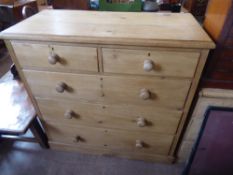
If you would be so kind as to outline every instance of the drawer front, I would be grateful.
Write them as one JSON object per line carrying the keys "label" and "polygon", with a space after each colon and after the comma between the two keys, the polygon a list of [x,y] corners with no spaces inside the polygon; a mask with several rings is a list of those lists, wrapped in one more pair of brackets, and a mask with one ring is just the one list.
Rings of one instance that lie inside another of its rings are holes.
{"label": "drawer front", "polygon": [[181,117],[182,111],[173,111],[165,109],[156,108],[151,106],[147,106],[143,107],[142,106],[122,105],[105,105],[86,103],[56,100],[52,100],[37,98],[37,103],[43,116],[46,121],[50,121],[57,122],[61,124],[66,124],[75,126],[77,125],[81,125],[97,127],[103,127],[119,129],[123,129],[127,130],[155,132],[165,134],[175,134],[178,126],[179,121]]}
{"label": "drawer front", "polygon": [[132,132],[120,130],[99,128],[79,126],[74,127],[67,125],[60,125],[49,123],[47,122],[46,126],[46,130],[50,141],[56,142],[60,142],[68,144],[75,144],[80,147],[93,146],[91,147],[102,148],[115,149],[115,150],[127,152],[127,151],[132,152],[148,153],[153,154],[153,153],[167,155],[171,146],[174,136],[170,135],[161,135],[153,133],[149,133],[137,131]]}
{"label": "drawer front", "polygon": [[103,62],[104,72],[113,73],[139,74],[146,75],[172,76],[183,77],[193,77],[200,54],[201,53],[195,52],[168,51],[164,50],[164,51],[137,50],[115,49],[103,49]]}
{"label": "drawer front", "polygon": [[59,71],[57,70],[64,71],[91,71],[98,72],[97,52],[96,48],[81,47],[71,46],[53,45],[41,44],[30,44],[26,43],[12,42],[12,44],[20,65],[23,68],[36,68],[54,70]]}
{"label": "drawer front", "polygon": [[156,161],[162,162],[165,163],[173,163],[175,159],[174,157],[165,155],[149,154],[144,154],[133,152],[127,152],[119,151],[111,149],[101,149],[94,147],[87,147],[87,146],[80,148],[82,147],[77,147],[77,145],[73,144],[67,144],[55,142],[49,142],[50,147],[51,149],[65,151],[63,150],[70,151],[76,151],[87,154],[92,154],[108,156],[112,156],[121,157],[125,158],[142,160],[155,162]]}
{"label": "drawer front", "polygon": [[[163,78],[141,77],[108,76],[88,75],[61,73],[45,72],[24,70],[24,73],[33,93],[35,97],[49,98],[79,100],[93,102],[98,102],[110,104],[120,104],[129,105],[127,104],[148,106],[149,105],[159,107],[167,107],[175,109],[182,109],[190,86],[190,80],[170,79]],[[63,89],[65,91],[58,92]]]}
{"label": "drawer front", "polygon": [[100,81],[98,76],[94,75],[89,75],[75,74],[65,73],[43,72],[39,71],[23,70],[25,76],[34,96],[37,97],[49,98],[56,99],[63,99],[80,100],[94,102],[99,101],[99,98],[101,98],[102,94],[100,87]]}
{"label": "drawer front", "polygon": [[191,82],[190,80],[162,78],[152,77],[135,77],[113,76],[106,76],[103,78],[104,100],[111,104],[128,104],[141,105],[145,106],[150,105],[154,107],[166,107],[179,109],[183,108],[184,103],[190,86]]}

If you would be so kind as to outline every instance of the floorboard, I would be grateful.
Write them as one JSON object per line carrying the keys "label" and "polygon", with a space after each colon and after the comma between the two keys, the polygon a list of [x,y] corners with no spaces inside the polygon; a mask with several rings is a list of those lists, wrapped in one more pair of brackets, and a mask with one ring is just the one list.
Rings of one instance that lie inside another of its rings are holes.
{"label": "floorboard", "polygon": [[15,143],[9,142],[0,143],[0,175],[180,175],[184,165],[178,164],[164,164],[152,163],[141,161],[131,160],[113,157],[98,156],[85,154],[81,154],[72,152],[66,152],[50,150],[44,150],[40,148],[38,144],[34,143],[16,142]]}

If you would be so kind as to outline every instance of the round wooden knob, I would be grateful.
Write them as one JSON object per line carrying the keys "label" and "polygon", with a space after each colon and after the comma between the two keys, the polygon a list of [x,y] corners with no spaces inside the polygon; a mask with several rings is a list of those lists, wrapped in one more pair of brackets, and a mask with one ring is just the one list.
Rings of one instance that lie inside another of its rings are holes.
{"label": "round wooden knob", "polygon": [[144,100],[146,100],[150,99],[150,97],[151,95],[149,90],[147,89],[141,89],[140,92],[140,98]]}
{"label": "round wooden knob", "polygon": [[143,67],[144,71],[149,72],[153,70],[154,66],[154,64],[152,60],[145,60],[144,63]]}
{"label": "round wooden knob", "polygon": [[48,62],[53,65],[56,64],[59,60],[59,56],[57,54],[53,53],[51,53],[48,58]]}
{"label": "round wooden knob", "polygon": [[59,82],[56,87],[56,91],[59,93],[63,93],[67,87],[67,85],[63,82]]}
{"label": "round wooden knob", "polygon": [[72,119],[73,115],[74,117],[74,112],[72,110],[68,110],[64,113],[64,117],[67,119]]}
{"label": "round wooden knob", "polygon": [[136,145],[135,143],[136,148],[143,148],[143,142],[140,140],[136,140]]}
{"label": "round wooden knob", "polygon": [[146,126],[146,120],[144,118],[140,117],[137,119],[137,124],[139,127],[143,127]]}

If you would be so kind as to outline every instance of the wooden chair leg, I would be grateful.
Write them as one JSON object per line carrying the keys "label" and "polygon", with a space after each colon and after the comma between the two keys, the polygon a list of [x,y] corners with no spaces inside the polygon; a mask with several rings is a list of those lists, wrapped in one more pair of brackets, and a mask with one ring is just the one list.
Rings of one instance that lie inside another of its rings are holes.
{"label": "wooden chair leg", "polygon": [[49,148],[48,139],[41,126],[39,122],[37,117],[35,117],[35,118],[32,122],[30,126],[30,129],[36,139],[42,148]]}
{"label": "wooden chair leg", "polygon": [[12,64],[10,70],[13,76],[14,80],[19,80],[20,79],[19,76],[18,72],[16,68],[15,64]]}

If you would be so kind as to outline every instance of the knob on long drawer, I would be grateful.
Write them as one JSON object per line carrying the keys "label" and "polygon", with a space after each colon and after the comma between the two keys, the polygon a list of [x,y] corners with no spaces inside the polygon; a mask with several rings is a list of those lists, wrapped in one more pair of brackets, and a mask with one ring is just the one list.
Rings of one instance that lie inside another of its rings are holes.
{"label": "knob on long drawer", "polygon": [[141,89],[140,92],[140,98],[144,100],[146,100],[150,99],[151,95],[150,91],[149,90],[144,88],[145,89]]}
{"label": "knob on long drawer", "polygon": [[63,93],[67,87],[66,83],[62,82],[59,82],[56,87],[56,91],[59,93]]}
{"label": "knob on long drawer", "polygon": [[139,117],[137,120],[137,124],[139,127],[143,127],[146,126],[146,121],[143,117]]}
{"label": "knob on long drawer", "polygon": [[54,53],[50,53],[50,55],[48,57],[48,62],[53,65],[57,63],[59,60],[59,56],[58,55]]}
{"label": "knob on long drawer", "polygon": [[67,119],[72,119],[72,118],[74,115],[75,114],[74,111],[73,111],[69,109],[70,110],[66,110],[65,114],[64,112],[64,117]]}
{"label": "knob on long drawer", "polygon": [[153,70],[154,66],[154,64],[152,60],[145,60],[143,66],[144,71],[148,72]]}
{"label": "knob on long drawer", "polygon": [[138,148],[143,148],[144,146],[143,145],[143,141],[139,140],[136,140],[136,142],[135,147]]}

